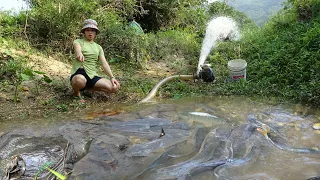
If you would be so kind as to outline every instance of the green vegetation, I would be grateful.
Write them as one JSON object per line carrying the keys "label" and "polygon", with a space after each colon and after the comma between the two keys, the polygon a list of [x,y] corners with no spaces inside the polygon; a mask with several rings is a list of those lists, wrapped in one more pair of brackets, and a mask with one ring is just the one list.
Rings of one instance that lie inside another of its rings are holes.
{"label": "green vegetation", "polygon": [[[257,26],[243,13],[237,11],[223,3],[219,2],[212,3],[209,7],[204,7],[201,1],[192,0],[174,1],[156,1],[151,3],[146,0],[141,1],[137,4],[132,0],[118,1],[96,0],[29,0],[31,10],[12,16],[5,12],[0,12],[0,67],[1,82],[2,87],[13,85],[18,88],[22,81],[39,76],[40,80],[46,82],[52,81],[49,76],[26,65],[27,55],[12,56],[3,50],[13,48],[23,50],[28,54],[36,54],[40,52],[48,56],[52,55],[60,57],[62,62],[69,62],[73,56],[72,43],[74,39],[80,36],[79,31],[84,19],[91,18],[96,19],[101,30],[97,40],[102,46],[115,74],[121,82],[121,91],[111,100],[125,102],[136,102],[142,99],[152,88],[160,80],[171,74],[191,74],[195,72],[205,31],[206,23],[213,17],[224,15],[234,18],[238,23],[241,29],[242,39],[236,42],[221,42],[211,53],[208,59],[213,66],[217,80],[215,84],[174,81],[160,89],[157,96],[169,98],[179,98],[189,96],[200,96],[217,94],[226,95],[234,94],[238,95],[274,97],[284,100],[309,104],[316,106],[320,105],[320,65],[319,61],[320,57],[320,2],[316,0],[288,0],[283,9],[261,28]],[[66,102],[65,96],[68,91],[68,82],[58,82],[54,80],[49,84],[43,83],[41,92],[51,91],[55,95],[42,100],[42,105],[55,107],[58,111],[66,111],[70,107],[80,107],[71,102]],[[227,83],[228,70],[226,66],[228,61],[237,58],[242,58],[248,62],[247,73],[247,81]],[[133,16],[145,30],[145,34],[137,36],[127,26],[127,18]],[[165,64],[158,69],[167,69],[162,74],[154,75],[149,75],[147,70],[155,63]],[[137,49],[139,56],[137,63],[132,56],[132,49]],[[60,99],[57,95],[61,95],[61,91],[65,95]]]}
{"label": "green vegetation", "polygon": [[2,59],[5,61],[0,61],[0,76],[5,78],[1,81],[1,85],[7,85],[11,83],[14,85],[14,96],[13,98],[14,102],[18,102],[18,97],[19,89],[17,88],[21,88],[21,85],[22,81],[35,80],[36,94],[39,94],[39,86],[42,81],[45,82],[50,83],[53,81],[43,72],[34,70],[30,68],[25,65],[25,59],[21,57],[15,58],[14,58],[10,56],[11,53],[12,52],[8,51],[0,55],[4,56],[0,59]]}
{"label": "green vegetation", "polygon": [[272,96],[308,104],[319,105],[320,75],[318,70],[320,67],[319,61],[320,56],[319,52],[320,46],[320,15],[319,11],[320,3],[314,0],[302,1],[292,1],[288,2],[285,8],[280,12],[262,28],[251,31],[245,33],[241,42],[224,44],[214,51],[224,59],[230,59],[238,57],[233,50],[238,46],[241,53],[241,58],[246,59],[248,63],[247,72],[248,81],[237,84],[223,84],[220,88],[222,93],[226,92],[240,94],[260,95],[268,97]]}

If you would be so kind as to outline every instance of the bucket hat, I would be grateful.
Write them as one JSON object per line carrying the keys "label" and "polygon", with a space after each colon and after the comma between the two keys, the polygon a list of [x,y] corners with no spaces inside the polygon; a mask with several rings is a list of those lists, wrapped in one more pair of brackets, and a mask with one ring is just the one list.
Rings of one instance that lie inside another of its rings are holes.
{"label": "bucket hat", "polygon": [[99,31],[99,30],[97,26],[98,25],[96,21],[92,19],[88,19],[86,20],[85,20],[83,24],[83,28],[81,29],[81,33],[84,33],[84,30],[87,28],[92,28],[96,30],[98,35]]}

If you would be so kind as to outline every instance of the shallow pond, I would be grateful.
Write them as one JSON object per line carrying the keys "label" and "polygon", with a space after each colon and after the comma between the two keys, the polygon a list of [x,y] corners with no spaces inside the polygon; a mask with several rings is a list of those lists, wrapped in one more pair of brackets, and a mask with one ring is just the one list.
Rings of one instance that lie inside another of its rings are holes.
{"label": "shallow pond", "polygon": [[[68,179],[267,179],[282,179],[299,180],[320,176],[320,132],[312,127],[319,122],[320,110],[296,105],[279,105],[269,104],[264,101],[241,97],[212,97],[177,100],[172,100],[136,105],[120,105],[112,107],[93,107],[73,113],[51,115],[43,119],[31,118],[0,122],[0,174],[0,179],[5,176],[7,164],[12,156],[20,155],[27,165],[24,173],[21,177],[32,179],[39,168],[47,161],[59,164],[59,158],[65,154],[63,166],[57,166],[56,170],[65,173],[67,164],[71,173]],[[68,155],[67,150],[71,148],[76,156]],[[37,177],[47,177],[44,172]],[[11,177],[17,176],[13,173]],[[270,128],[268,132],[266,126]]]}

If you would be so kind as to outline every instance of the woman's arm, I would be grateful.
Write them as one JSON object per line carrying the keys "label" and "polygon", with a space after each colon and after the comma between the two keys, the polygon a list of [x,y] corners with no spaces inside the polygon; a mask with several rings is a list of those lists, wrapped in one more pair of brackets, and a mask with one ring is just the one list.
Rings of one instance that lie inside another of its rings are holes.
{"label": "woman's arm", "polygon": [[84,62],[84,57],[82,53],[82,50],[80,44],[76,44],[75,42],[74,47],[77,59],[79,60],[77,61]]}
{"label": "woman's arm", "polygon": [[114,77],[112,73],[111,69],[107,61],[106,60],[106,59],[103,53],[99,56],[99,59],[103,68],[104,72],[111,78],[115,78]]}
{"label": "woman's arm", "polygon": [[117,81],[113,75],[110,67],[104,55],[104,53],[102,53],[99,55],[99,59],[103,68],[104,72],[110,77],[110,81],[112,82],[113,86],[115,86],[119,88],[120,86],[119,82]]}

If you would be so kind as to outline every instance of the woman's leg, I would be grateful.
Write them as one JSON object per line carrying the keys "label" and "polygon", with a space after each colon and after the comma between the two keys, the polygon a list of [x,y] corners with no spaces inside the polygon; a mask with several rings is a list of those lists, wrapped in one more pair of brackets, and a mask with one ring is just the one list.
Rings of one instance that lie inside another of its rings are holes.
{"label": "woman's leg", "polygon": [[73,95],[76,96],[80,96],[80,90],[84,88],[85,88],[87,80],[86,79],[83,75],[79,74],[75,75],[73,78],[72,76],[71,84],[73,91]]}
{"label": "woman's leg", "polygon": [[102,91],[108,93],[116,93],[119,89],[117,87],[113,86],[112,82],[109,80],[105,78],[102,78],[96,82],[94,86],[91,90],[96,91]]}

